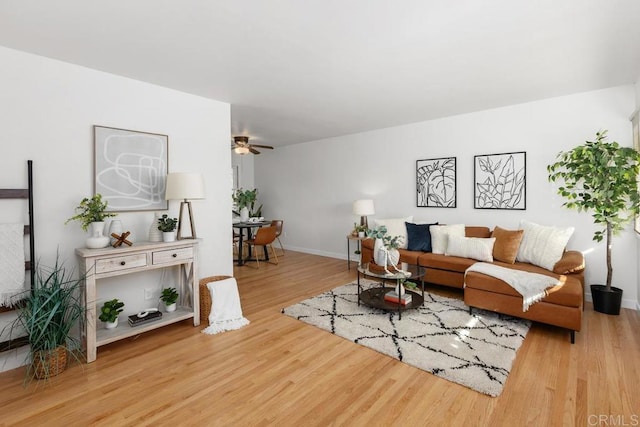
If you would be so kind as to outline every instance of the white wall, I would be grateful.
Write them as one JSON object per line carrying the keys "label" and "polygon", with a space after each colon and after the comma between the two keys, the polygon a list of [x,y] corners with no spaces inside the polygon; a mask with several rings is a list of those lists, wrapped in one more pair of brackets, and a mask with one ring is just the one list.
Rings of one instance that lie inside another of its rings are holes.
{"label": "white wall", "polygon": [[[345,136],[317,142],[281,147],[254,160],[256,185],[260,188],[266,217],[285,219],[283,244],[290,249],[346,259],[346,236],[357,218],[351,214],[352,200],[363,198],[374,198],[376,215],[371,218],[386,218],[412,215],[419,220],[423,220],[514,228],[524,219],[546,225],[575,226],[576,231],[568,247],[586,252],[587,267],[586,278],[587,284],[604,282],[606,275],[604,244],[596,244],[591,240],[595,229],[590,215],[561,208],[563,200],[555,194],[554,186],[547,182],[546,165],[552,163],[558,151],[570,149],[594,137],[597,130],[608,129],[610,138],[624,145],[631,146],[631,126],[628,118],[634,107],[634,87],[630,85],[502,108]],[[510,152],[527,151],[527,207],[525,211],[473,210],[473,155]],[[457,209],[416,208],[415,160],[457,156]],[[632,229],[630,228],[614,240],[614,284],[624,289],[624,307],[633,307],[637,298],[637,251]]]}
{"label": "white wall", "polygon": [[[92,128],[93,124],[165,134],[169,136],[169,172],[202,172],[205,178],[206,200],[194,201],[193,206],[198,236],[202,238],[199,250],[199,276],[232,274],[230,178],[230,105],[223,103],[37,56],[0,47],[0,121],[1,127],[0,188],[26,188],[26,159],[34,160],[36,257],[45,265],[51,265],[58,251],[69,266],[76,266],[74,248],[83,246],[86,235],[77,223],[63,224],[82,198],[93,194],[93,143]],[[126,302],[125,314],[130,314],[153,303],[143,300],[139,282],[143,280],[159,292],[159,274],[149,273],[130,282],[109,284],[99,291],[99,298],[118,297]],[[134,241],[147,241],[148,229],[153,217],[152,211],[119,214],[125,230],[130,230]],[[12,208],[13,201],[0,208],[0,222],[22,221],[24,217]],[[3,352],[0,356],[0,370],[6,370],[22,362]],[[177,218],[179,203],[171,200],[169,213]],[[10,315],[0,315],[0,322],[8,322]]]}
{"label": "white wall", "polygon": [[[637,294],[636,307],[637,310],[640,311],[640,259],[636,259],[636,263],[638,270]],[[639,76],[634,86],[635,88],[635,102],[636,110],[640,110],[640,76]],[[636,234],[637,246],[637,253],[640,257],[640,235]]]}

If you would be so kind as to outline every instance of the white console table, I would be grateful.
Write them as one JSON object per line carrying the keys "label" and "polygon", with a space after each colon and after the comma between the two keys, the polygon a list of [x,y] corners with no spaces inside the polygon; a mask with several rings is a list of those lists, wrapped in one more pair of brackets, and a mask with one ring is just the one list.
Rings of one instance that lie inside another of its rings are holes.
{"label": "white console table", "polygon": [[[86,321],[82,335],[83,345],[85,346],[87,363],[95,361],[98,346],[103,345],[189,318],[193,318],[194,327],[200,324],[199,305],[199,292],[197,285],[196,240],[180,240],[175,242],[166,243],[138,242],[129,247],[95,249],[79,248],[75,250],[79,263],[80,274],[85,274],[84,299],[86,310]],[[126,318],[120,319],[118,327],[110,330],[98,326],[96,310],[97,281],[104,278],[131,274],[173,266],[180,268],[178,290],[180,297],[178,309],[174,312],[164,313],[161,319],[143,325],[131,327]]]}

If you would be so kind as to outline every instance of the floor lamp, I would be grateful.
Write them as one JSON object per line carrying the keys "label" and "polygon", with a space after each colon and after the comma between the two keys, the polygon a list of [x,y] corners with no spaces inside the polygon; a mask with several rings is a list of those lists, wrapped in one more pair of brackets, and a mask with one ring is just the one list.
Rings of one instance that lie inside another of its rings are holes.
{"label": "floor lamp", "polygon": [[[188,239],[196,239],[196,234],[195,227],[190,200],[204,199],[205,195],[203,178],[202,174],[194,173],[170,173],[167,175],[165,200],[181,200],[177,236],[177,240]],[[191,230],[191,236],[182,237],[183,216],[183,212],[185,205],[187,206]]]}

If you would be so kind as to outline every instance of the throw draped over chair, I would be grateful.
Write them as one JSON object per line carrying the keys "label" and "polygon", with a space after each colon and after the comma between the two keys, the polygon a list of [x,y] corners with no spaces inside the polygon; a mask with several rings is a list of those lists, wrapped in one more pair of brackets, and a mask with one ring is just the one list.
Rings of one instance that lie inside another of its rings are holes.
{"label": "throw draped over chair", "polygon": [[260,258],[258,255],[257,247],[262,247],[263,256],[266,260],[267,252],[266,254],[267,248],[271,249],[272,256],[275,261],[269,260],[270,263],[278,265],[278,259],[275,251],[273,247],[273,242],[276,240],[277,230],[275,226],[259,228],[253,239],[250,239],[242,243],[253,248],[254,258],[248,259],[249,260],[255,260],[258,269],[260,265],[259,262]]}
{"label": "throw draped over chair", "polygon": [[279,238],[282,233],[283,227],[283,220],[272,220],[271,222],[271,226],[275,226],[276,228],[276,239],[281,248],[282,252],[281,256],[284,256],[285,251],[283,246]]}

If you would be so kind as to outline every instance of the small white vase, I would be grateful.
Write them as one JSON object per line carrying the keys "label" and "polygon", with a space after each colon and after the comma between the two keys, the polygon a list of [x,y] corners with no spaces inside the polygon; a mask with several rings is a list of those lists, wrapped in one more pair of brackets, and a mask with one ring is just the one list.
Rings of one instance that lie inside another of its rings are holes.
{"label": "small white vase", "polygon": [[107,329],[113,329],[117,327],[118,325],[118,318],[116,318],[114,322],[104,322],[106,330]]}
{"label": "small white vase", "polygon": [[174,242],[175,240],[175,231],[171,231],[169,232],[162,232],[163,243],[164,242]]}
{"label": "small white vase", "polygon": [[174,312],[176,310],[177,304],[178,303],[174,303],[169,305],[165,304],[165,311],[168,312]]}
{"label": "small white vase", "polygon": [[149,234],[148,238],[150,242],[162,242],[163,240],[162,231],[159,230],[158,227],[159,224],[158,221],[161,216],[161,212],[155,212],[153,221],[152,222],[149,229]]}
{"label": "small white vase", "polygon": [[102,220],[102,222],[93,222],[89,224],[89,232],[90,236],[86,240],[86,244],[87,248],[93,249],[102,248],[109,246],[110,242],[110,238],[104,235],[104,230],[105,224]]}
{"label": "small white vase", "polygon": [[402,283],[398,283],[396,287],[395,288],[395,292],[400,296],[406,295],[405,294],[405,289]]}
{"label": "small white vase", "polygon": [[358,231],[358,237],[361,238],[365,237],[365,233],[364,231],[360,231],[359,233]]}
{"label": "small white vase", "polygon": [[240,211],[240,219],[242,222],[246,222],[249,218],[249,211],[247,207],[243,207]]}

